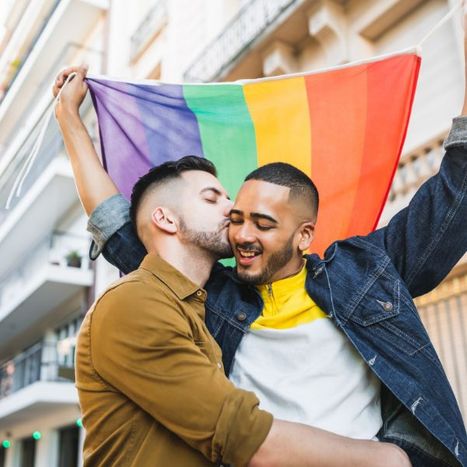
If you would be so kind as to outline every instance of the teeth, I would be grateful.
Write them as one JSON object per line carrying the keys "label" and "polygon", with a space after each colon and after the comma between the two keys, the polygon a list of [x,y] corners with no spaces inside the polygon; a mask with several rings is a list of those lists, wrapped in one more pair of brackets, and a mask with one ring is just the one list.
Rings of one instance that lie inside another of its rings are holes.
{"label": "teeth", "polygon": [[242,257],[246,257],[251,258],[249,257],[254,257],[257,253],[252,251],[248,251],[240,250],[240,249],[238,250]]}

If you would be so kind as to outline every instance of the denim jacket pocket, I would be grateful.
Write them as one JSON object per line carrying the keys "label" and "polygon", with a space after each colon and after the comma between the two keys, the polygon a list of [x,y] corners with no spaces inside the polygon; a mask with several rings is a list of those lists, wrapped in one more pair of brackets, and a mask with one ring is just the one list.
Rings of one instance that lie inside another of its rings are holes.
{"label": "denim jacket pocket", "polygon": [[400,311],[400,280],[395,280],[390,286],[384,289],[380,287],[381,281],[376,282],[365,294],[359,302],[350,316],[350,320],[362,326],[366,327],[394,317],[398,315]]}
{"label": "denim jacket pocket", "polygon": [[393,348],[401,351],[410,356],[414,355],[430,344],[429,340],[418,317],[411,311],[406,309],[401,301],[401,283],[399,279],[385,281],[382,287],[382,281],[378,281],[367,292],[355,308],[350,317],[351,321],[366,329],[366,331],[371,333],[373,342],[384,347],[388,345]]}

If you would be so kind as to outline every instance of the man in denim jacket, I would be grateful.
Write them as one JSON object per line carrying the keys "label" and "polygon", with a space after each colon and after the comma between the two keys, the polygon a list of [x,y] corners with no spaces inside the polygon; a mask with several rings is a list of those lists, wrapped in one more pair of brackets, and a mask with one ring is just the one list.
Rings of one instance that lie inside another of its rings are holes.
{"label": "man in denim jacket", "polygon": [[[253,335],[258,335],[268,327],[264,320],[269,290],[281,292],[281,281],[296,281],[303,275],[302,300],[309,300],[317,314],[323,313],[342,338],[343,354],[354,353],[353,361],[370,386],[378,391],[378,400],[368,399],[368,404],[376,404],[382,416],[376,438],[397,444],[407,451],[414,466],[467,465],[467,452],[465,427],[455,398],[433,347],[417,313],[413,298],[428,292],[441,282],[467,250],[467,115],[467,100],[461,117],[456,118],[445,144],[446,152],[440,171],[420,188],[409,205],[395,216],[387,226],[364,237],[355,237],[332,244],[321,258],[316,255],[302,255],[313,238],[313,214],[304,211],[297,214],[304,205],[292,202],[292,188],[270,174],[255,174],[242,187],[231,214],[230,240],[237,260],[237,269],[226,268],[217,262],[207,283],[206,320],[208,328],[222,348],[225,371],[238,383],[248,388],[248,368],[239,366]],[[90,216],[89,227],[96,243],[91,254],[94,259],[101,250],[110,262],[126,273],[136,269],[146,252],[137,237],[128,215],[128,205],[102,169],[96,156],[72,160],[83,205]],[[301,395],[322,384],[315,379],[305,382],[298,372]],[[254,388],[259,397],[269,389]],[[274,338],[267,342],[273,355]],[[281,323],[274,330],[290,328]],[[63,82],[64,75],[58,78],[57,87]],[[310,357],[320,349],[310,349]],[[277,363],[279,372],[285,370]],[[328,389],[329,399],[334,392]]]}

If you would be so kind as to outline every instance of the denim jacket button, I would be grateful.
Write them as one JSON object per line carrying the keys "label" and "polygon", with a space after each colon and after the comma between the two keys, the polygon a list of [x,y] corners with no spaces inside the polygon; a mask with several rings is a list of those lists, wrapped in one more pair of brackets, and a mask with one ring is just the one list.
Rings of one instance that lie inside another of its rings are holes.
{"label": "denim jacket button", "polygon": [[393,307],[393,304],[389,302],[385,302],[383,306],[384,310],[388,312],[392,311]]}
{"label": "denim jacket button", "polygon": [[246,313],[244,312],[241,312],[237,313],[236,317],[238,321],[244,321],[247,317]]}

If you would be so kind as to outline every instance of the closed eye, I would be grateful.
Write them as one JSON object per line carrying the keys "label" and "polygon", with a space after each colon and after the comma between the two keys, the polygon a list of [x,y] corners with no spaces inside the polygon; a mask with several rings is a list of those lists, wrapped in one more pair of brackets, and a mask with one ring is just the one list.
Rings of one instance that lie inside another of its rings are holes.
{"label": "closed eye", "polygon": [[270,230],[274,228],[273,226],[269,226],[259,225],[258,223],[257,228],[262,231],[266,231]]}

